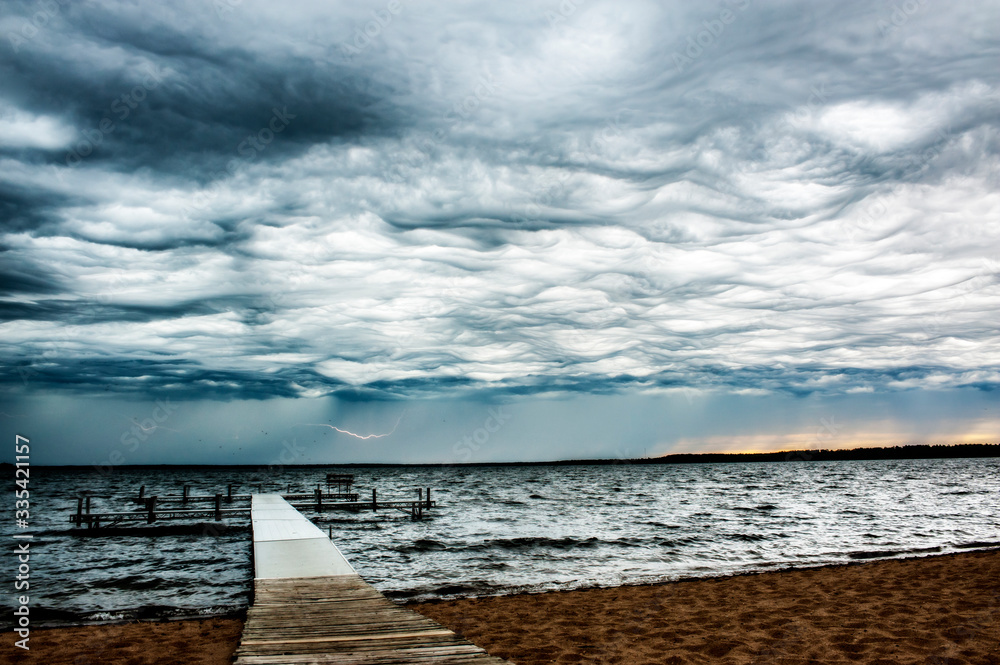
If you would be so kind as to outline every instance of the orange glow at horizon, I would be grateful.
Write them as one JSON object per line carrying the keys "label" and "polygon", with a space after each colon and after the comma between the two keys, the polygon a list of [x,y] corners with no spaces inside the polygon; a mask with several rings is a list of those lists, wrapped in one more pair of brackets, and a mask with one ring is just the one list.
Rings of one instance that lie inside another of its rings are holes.
{"label": "orange glow at horizon", "polygon": [[1000,443],[1000,420],[989,420],[983,419],[970,424],[962,431],[920,433],[899,431],[904,429],[894,422],[866,423],[871,429],[862,432],[848,431],[847,427],[828,428],[820,427],[815,431],[778,434],[754,434],[729,436],[687,437],[680,439],[673,444],[662,444],[656,447],[654,456],[699,453],[748,454],[823,449],[836,450],[914,445],[939,445]]}

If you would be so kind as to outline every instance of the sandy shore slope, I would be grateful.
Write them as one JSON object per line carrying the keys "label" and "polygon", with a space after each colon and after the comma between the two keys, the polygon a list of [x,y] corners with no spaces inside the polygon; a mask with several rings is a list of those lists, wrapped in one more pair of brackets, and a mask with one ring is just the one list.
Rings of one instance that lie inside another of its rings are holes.
{"label": "sandy shore slope", "polygon": [[237,647],[243,624],[239,619],[216,619],[162,622],[144,622],[128,624],[32,630],[29,643],[30,652],[14,647],[15,633],[4,633],[0,663],[35,663],[42,665],[221,665],[231,663],[231,656]]}
{"label": "sandy shore slope", "polygon": [[[520,664],[563,663],[607,663],[671,665],[703,663],[818,664],[849,663],[947,665],[1000,665],[1000,550],[644,586],[624,587],[415,604],[410,607],[459,632],[491,652]],[[71,628],[32,631],[30,654],[13,647],[14,633],[5,633],[0,663],[34,663],[56,665],[228,664],[239,639],[241,621],[230,619]]]}
{"label": "sandy shore slope", "polygon": [[795,663],[948,664],[1000,665],[1000,552],[994,551],[682,582],[657,586],[625,587],[421,604],[412,608],[459,632],[492,653],[520,664],[563,663],[616,663],[662,665],[710,663],[769,663],[787,665]]}

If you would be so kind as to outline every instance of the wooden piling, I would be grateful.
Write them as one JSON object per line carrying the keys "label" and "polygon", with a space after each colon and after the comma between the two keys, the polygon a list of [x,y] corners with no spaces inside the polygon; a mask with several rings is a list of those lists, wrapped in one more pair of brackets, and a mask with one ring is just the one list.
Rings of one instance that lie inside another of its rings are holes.
{"label": "wooden piling", "polygon": [[78,503],[77,512],[75,520],[77,526],[80,526],[82,524],[83,514],[83,496],[78,497]]}
{"label": "wooden piling", "polygon": [[138,499],[138,503],[141,503],[140,504],[144,502],[145,486],[146,485],[142,485],[139,490]]}
{"label": "wooden piling", "polygon": [[376,490],[374,487],[372,490],[372,508],[373,512],[377,512],[378,508],[377,503],[377,495]]}
{"label": "wooden piling", "polygon": [[231,503],[233,499],[232,484],[228,484],[227,489],[227,499],[226,499],[228,503]]}
{"label": "wooden piling", "polygon": [[147,502],[147,508],[148,512],[147,519],[147,523],[151,524],[151,523],[155,522],[155,507],[157,496],[150,496]]}
{"label": "wooden piling", "polygon": [[422,488],[417,488],[418,496],[417,502],[411,506],[411,519],[418,521],[422,519],[422,514],[424,502],[423,501],[423,492]]}
{"label": "wooden piling", "polygon": [[190,486],[184,484],[183,489],[183,496],[182,501],[183,503],[187,503],[189,495]]}
{"label": "wooden piling", "polygon": [[221,511],[222,495],[221,493],[215,493],[215,521],[221,521],[222,517]]}
{"label": "wooden piling", "polygon": [[321,512],[322,508],[322,497],[323,495],[322,490],[319,486],[315,491],[316,501],[316,510]]}
{"label": "wooden piling", "polygon": [[432,507],[431,504],[431,488],[428,487],[426,490],[426,508],[429,509]]}

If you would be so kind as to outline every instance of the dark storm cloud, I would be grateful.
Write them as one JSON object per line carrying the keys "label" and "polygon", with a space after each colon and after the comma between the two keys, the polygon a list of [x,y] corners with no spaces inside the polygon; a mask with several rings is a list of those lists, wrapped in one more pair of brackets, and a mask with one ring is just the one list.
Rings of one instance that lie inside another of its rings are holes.
{"label": "dark storm cloud", "polygon": [[59,219],[58,210],[74,202],[74,197],[49,191],[38,187],[22,186],[7,182],[0,182],[0,218],[4,223],[4,229],[9,232],[43,228],[49,225],[58,226]]}
{"label": "dark storm cloud", "polygon": [[331,395],[353,400],[431,397],[441,393],[551,394],[705,389],[802,395],[961,387],[989,389],[1000,383],[993,315],[1000,302],[1000,201],[996,193],[1000,128],[995,5],[765,3],[737,0],[712,5],[580,2],[506,6],[296,3],[184,4],[152,9],[115,2],[63,5],[28,39],[33,2],[0,21],[7,43],[0,64],[0,193],[5,296],[1,343],[11,385],[55,385],[74,390],[145,390],[249,397]]}
{"label": "dark storm cloud", "polygon": [[264,161],[284,158],[316,142],[389,130],[396,122],[390,89],[342,60],[317,62],[260,38],[246,43],[218,41],[219,19],[209,5],[187,8],[198,11],[201,19],[193,25],[183,11],[157,18],[138,15],[120,5],[66,5],[38,35],[18,48],[15,57],[5,57],[1,68],[8,103],[34,114],[55,116],[76,130],[60,160],[73,168],[85,163],[116,170],[144,168],[203,181],[220,175],[231,160]]}
{"label": "dark storm cloud", "polygon": [[[0,282],[3,295],[9,296],[20,293],[34,294],[57,293],[61,291],[63,286],[57,283],[42,272],[33,272],[31,268],[18,269],[14,266],[7,269],[0,270]],[[24,311],[17,304],[9,304],[12,309]]]}

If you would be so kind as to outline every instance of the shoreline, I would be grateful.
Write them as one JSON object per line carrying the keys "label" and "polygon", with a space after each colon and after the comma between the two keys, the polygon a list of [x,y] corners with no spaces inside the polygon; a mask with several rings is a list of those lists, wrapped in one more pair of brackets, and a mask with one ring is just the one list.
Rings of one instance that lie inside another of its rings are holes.
{"label": "shoreline", "polygon": [[883,558],[861,558],[857,560],[842,562],[819,563],[814,565],[780,565],[780,567],[718,574],[690,575],[668,580],[631,582],[609,585],[595,585],[575,587],[563,589],[524,590],[510,593],[470,595],[435,599],[419,599],[413,600],[388,597],[398,604],[406,607],[480,599],[531,596],[553,593],[568,593],[612,589],[661,586],[691,582],[714,580],[727,580],[758,575],[843,568],[896,561],[906,561],[955,556],[977,553],[1000,552],[1000,542],[984,543],[979,547],[947,552],[910,553],[905,556],[890,556]]}
{"label": "shoreline", "polygon": [[552,662],[620,662],[647,665],[693,665],[697,663],[844,663],[984,665],[1000,662],[1000,549],[994,549],[796,568],[663,583],[412,604],[411,608],[462,634],[491,653],[522,665],[539,665]]}
{"label": "shoreline", "polygon": [[[248,608],[243,608],[238,610],[217,614],[200,614],[196,612],[166,617],[136,618],[112,619],[84,621],[69,623],[38,621],[32,621],[31,630],[57,630],[81,628],[93,628],[148,624],[164,624],[218,620],[244,622]],[[0,629],[0,634],[11,634],[12,629],[9,625]]]}
{"label": "shoreline", "polygon": [[[725,580],[757,575],[861,566],[879,562],[916,560],[938,557],[959,556],[971,553],[1000,551],[1000,541],[975,543],[975,547],[946,552],[928,551],[924,553],[909,552],[902,556],[888,556],[884,558],[861,558],[851,561],[796,565],[777,564],[777,567],[726,573],[708,573],[704,575],[686,575],[677,578],[651,581],[647,580],[612,584],[594,584],[564,588],[533,588],[529,585],[509,587],[510,592],[490,593],[471,593],[450,594],[445,597],[424,597],[423,593],[400,596],[398,592],[383,592],[386,597],[398,605],[405,607],[480,599],[534,596],[552,593],[567,593],[608,589],[644,587],[652,587],[706,580]],[[190,614],[162,617],[115,619],[72,622],[33,622],[33,628],[39,630],[52,630],[108,626],[120,626],[150,623],[155,624],[218,619],[243,621],[246,616],[247,607],[218,614],[201,614],[195,609]],[[11,626],[0,627],[0,633],[11,633]]]}
{"label": "shoreline", "polygon": [[[780,662],[783,653],[804,649],[825,662],[871,662],[876,656],[895,663],[922,663],[934,656],[956,663],[1000,662],[1000,547],[970,551],[797,567],[659,582],[399,603],[445,625],[493,653],[517,663],[578,662],[587,659],[656,664]],[[72,663],[182,663],[226,664],[238,644],[243,619],[229,615],[192,619],[170,619],[32,629],[30,652],[13,653],[13,632],[6,631],[5,662]],[[847,660],[830,659],[834,652]]]}

